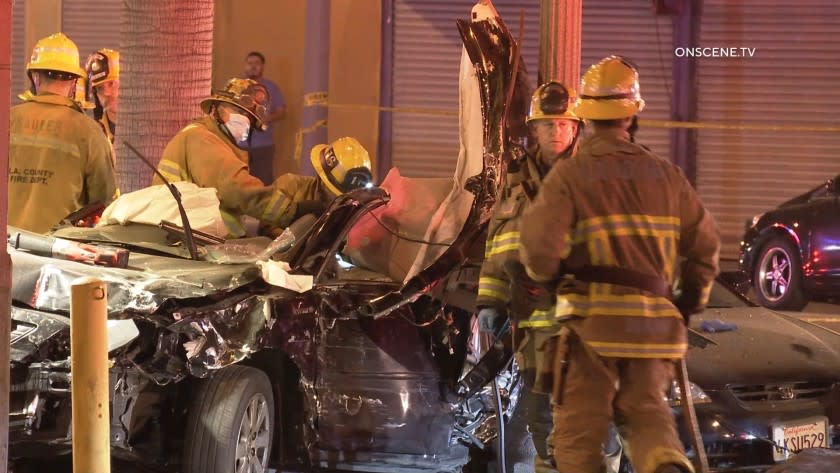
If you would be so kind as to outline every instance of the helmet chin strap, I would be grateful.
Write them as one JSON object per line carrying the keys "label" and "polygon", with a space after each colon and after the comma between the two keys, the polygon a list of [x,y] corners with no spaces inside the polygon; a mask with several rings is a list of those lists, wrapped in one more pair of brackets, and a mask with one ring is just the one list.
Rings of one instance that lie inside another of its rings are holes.
{"label": "helmet chin strap", "polygon": [[634,115],[629,126],[627,130],[630,136],[630,142],[635,144],[635,136],[639,129],[638,116]]}
{"label": "helmet chin strap", "polygon": [[[224,120],[220,116],[218,104],[213,106],[213,112],[212,114],[217,123],[219,127],[227,138],[235,145],[233,146],[239,147],[236,140],[232,135],[225,124]],[[249,145],[250,143],[250,135],[249,137]]]}

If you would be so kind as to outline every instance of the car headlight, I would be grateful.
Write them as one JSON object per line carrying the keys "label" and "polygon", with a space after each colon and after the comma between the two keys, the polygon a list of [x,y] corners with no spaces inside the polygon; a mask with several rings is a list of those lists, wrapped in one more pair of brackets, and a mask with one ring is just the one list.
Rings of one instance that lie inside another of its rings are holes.
{"label": "car headlight", "polygon": [[[681,389],[677,381],[673,381],[671,388],[665,395],[665,399],[668,403],[670,407],[677,407],[681,406],[682,401],[682,396]],[[711,399],[702,389],[692,382],[689,382],[689,387],[691,398],[694,404],[712,403]]]}

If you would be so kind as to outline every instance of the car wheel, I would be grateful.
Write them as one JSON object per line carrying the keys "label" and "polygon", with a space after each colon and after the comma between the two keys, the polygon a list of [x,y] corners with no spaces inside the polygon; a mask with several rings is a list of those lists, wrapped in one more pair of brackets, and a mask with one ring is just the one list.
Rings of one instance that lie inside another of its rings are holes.
{"label": "car wheel", "polygon": [[268,470],[274,426],[274,403],[271,385],[266,374],[256,368],[235,365],[222,369],[211,378],[201,381],[196,390],[189,411],[185,436],[183,473],[264,473]]}
{"label": "car wheel", "polygon": [[758,264],[754,268],[753,286],[761,305],[773,309],[798,311],[803,309],[808,301],[803,289],[802,275],[800,258],[796,247],[784,238],[777,237],[770,240],[762,249],[757,260]]}

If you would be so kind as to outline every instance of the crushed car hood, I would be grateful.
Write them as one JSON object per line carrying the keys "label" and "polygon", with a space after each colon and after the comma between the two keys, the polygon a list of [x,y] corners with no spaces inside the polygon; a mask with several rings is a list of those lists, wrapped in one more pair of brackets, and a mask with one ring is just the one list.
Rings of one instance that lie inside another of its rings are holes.
{"label": "crushed car hood", "polygon": [[33,308],[50,312],[70,312],[70,288],[73,281],[79,277],[90,276],[102,279],[108,285],[108,312],[113,316],[135,313],[146,314],[154,312],[167,300],[203,297],[227,292],[260,279],[260,270],[256,265],[248,264],[225,265],[138,253],[131,253],[128,269],[95,266],[36,255],[9,248],[9,252],[12,262],[12,299],[17,303]]}
{"label": "crushed car hood", "polygon": [[760,307],[709,309],[692,319],[691,327],[698,330],[703,320],[719,320],[737,325],[736,330],[716,333],[702,333],[718,345],[709,344],[702,348],[693,346],[689,351],[687,361],[691,380],[704,388],[717,388],[733,383],[741,384],[823,380],[834,381],[840,378],[840,336],[821,327]]}

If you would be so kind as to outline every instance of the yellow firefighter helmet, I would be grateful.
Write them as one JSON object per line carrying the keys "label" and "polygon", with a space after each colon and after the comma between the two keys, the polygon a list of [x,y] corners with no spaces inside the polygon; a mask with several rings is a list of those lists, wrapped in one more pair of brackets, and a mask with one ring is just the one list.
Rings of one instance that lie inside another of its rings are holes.
{"label": "yellow firefighter helmet", "polygon": [[268,128],[268,111],[270,107],[270,94],[264,86],[251,79],[232,78],[228,82],[224,90],[215,90],[211,97],[204,99],[200,104],[202,110],[206,113],[210,113],[212,106],[216,103],[229,103],[245,111],[252,119],[255,127],[264,130]]}
{"label": "yellow firefighter helmet", "polygon": [[638,74],[637,68],[628,60],[619,56],[609,56],[594,64],[586,71],[581,82],[581,94],[576,101],[575,112],[580,118],[599,120],[621,119],[634,116],[643,110],[645,103],[640,94]]}
{"label": "yellow firefighter helmet", "polygon": [[120,55],[118,51],[106,48],[102,48],[90,55],[87,60],[85,68],[87,73],[87,77],[91,87],[95,87],[104,83],[111,81],[118,80],[120,75],[120,65],[119,61]]}
{"label": "yellow firefighter helmet", "polygon": [[526,123],[536,120],[543,119],[565,119],[578,121],[582,120],[574,113],[575,94],[573,90],[558,82],[551,81],[543,84],[535,90],[532,96],[530,108],[528,115],[526,119]]}
{"label": "yellow firefighter helmet", "polygon": [[80,67],[78,49],[75,43],[62,33],[56,33],[41,39],[37,42],[34,48],[29,62],[26,67],[27,71],[39,70],[52,72],[82,78],[85,74],[84,70]]}
{"label": "yellow firefighter helmet", "polygon": [[311,163],[323,183],[335,195],[340,195],[372,184],[371,160],[367,151],[359,141],[351,137],[342,137],[329,144],[320,144],[313,147],[310,154]]}

